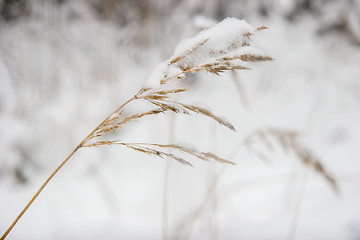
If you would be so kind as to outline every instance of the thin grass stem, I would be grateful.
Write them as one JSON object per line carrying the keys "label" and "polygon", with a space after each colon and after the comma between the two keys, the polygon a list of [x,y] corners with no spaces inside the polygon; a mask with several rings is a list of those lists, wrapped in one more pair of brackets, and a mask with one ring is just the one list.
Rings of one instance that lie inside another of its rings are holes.
{"label": "thin grass stem", "polygon": [[136,99],[136,97],[132,97],[124,103],[112,113],[103,121],[86,137],[82,140],[80,144],[76,146],[76,147],[66,158],[66,159],[61,162],[58,166],[45,181],[26,205],[18,215],[16,218],[1,237],[0,240],[4,240],[28,209],[37,198],[46,186],[59,171],[71,158],[79,149],[83,147],[86,142],[91,139],[91,136],[99,129],[110,119],[112,115],[118,112],[125,106],[131,102]]}

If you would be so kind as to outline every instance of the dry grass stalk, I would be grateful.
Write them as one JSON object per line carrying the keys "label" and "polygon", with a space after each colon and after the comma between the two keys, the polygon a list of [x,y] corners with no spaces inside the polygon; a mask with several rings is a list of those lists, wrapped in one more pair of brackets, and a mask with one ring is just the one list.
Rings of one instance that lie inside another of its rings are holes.
{"label": "dry grass stalk", "polygon": [[247,149],[253,152],[261,158],[264,159],[264,155],[260,152],[256,152],[252,147],[253,143],[255,143],[259,141],[263,143],[269,151],[272,151],[274,148],[272,140],[274,140],[280,145],[284,152],[290,152],[294,153],[297,158],[305,165],[312,168],[316,172],[322,176],[331,186],[337,194],[339,190],[336,179],[326,170],[324,166],[318,158],[309,148],[302,144],[299,138],[299,134],[297,132],[271,128],[268,129],[259,130],[250,135],[245,141],[245,145]]}
{"label": "dry grass stalk", "polygon": [[[230,44],[219,50],[215,44],[221,44],[216,37],[218,36],[209,30],[211,38],[206,38],[201,40],[177,53],[169,60],[165,64],[161,64],[157,67],[157,71],[150,76],[150,80],[160,83],[158,87],[148,87],[141,88],[138,92],[119,107],[112,113],[82,140],[69,155],[52,173],[46,180],[1,237],[0,240],[4,240],[8,234],[23,215],[54,176],[72,157],[78,150],[84,147],[97,147],[104,146],[121,145],[142,153],[163,158],[168,157],[186,165],[192,166],[192,164],[179,156],[165,152],[165,150],[170,149],[176,150],[180,153],[184,153],[205,161],[213,160],[221,163],[234,164],[227,160],[210,153],[200,152],[194,149],[178,145],[170,145],[147,143],[126,143],[119,141],[98,141],[97,139],[101,137],[107,137],[103,134],[123,127],[126,124],[142,119],[147,116],[156,115],[170,111],[180,114],[198,113],[214,120],[234,131],[235,129],[232,124],[225,120],[217,116],[212,112],[206,109],[200,107],[171,100],[172,96],[188,91],[188,89],[179,88],[177,89],[165,89],[167,83],[171,80],[185,78],[185,73],[195,73],[201,71],[205,71],[218,75],[223,72],[228,71],[248,69],[243,63],[248,62],[268,61],[273,59],[269,57],[250,53],[233,54],[240,49],[250,45],[250,37],[254,31],[252,27],[244,21],[233,19],[225,19],[223,23],[219,23],[219,27],[215,26],[217,31],[226,24],[235,24],[240,32],[244,29],[250,30],[237,37]],[[125,118],[123,113],[128,105],[135,101],[145,101],[151,102],[157,108],[134,114]],[[222,32],[226,34],[234,35],[234,29],[230,28],[230,32]],[[313,164],[318,171],[322,170],[321,165]],[[224,27],[228,31],[230,27]]]}

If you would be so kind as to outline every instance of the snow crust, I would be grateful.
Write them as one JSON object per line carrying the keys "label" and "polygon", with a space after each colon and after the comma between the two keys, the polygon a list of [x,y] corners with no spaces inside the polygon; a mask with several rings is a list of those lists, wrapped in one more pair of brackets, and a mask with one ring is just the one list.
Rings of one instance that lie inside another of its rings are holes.
{"label": "snow crust", "polygon": [[[244,20],[240,20],[236,18],[227,18],[211,28],[203,30],[193,37],[182,41],[176,47],[172,56],[168,59],[157,66],[152,72],[145,85],[146,87],[159,88],[161,80],[168,76],[173,76],[168,73],[180,73],[182,69],[187,69],[203,65],[214,59],[236,53],[244,46],[249,44],[249,38],[245,35],[254,33],[255,28],[249,24]],[[175,59],[181,59],[172,64],[171,61]],[[247,48],[248,52],[253,48]]]}
{"label": "snow crust", "polygon": [[192,38],[185,40],[181,41],[175,49],[173,56],[170,58],[173,59],[183,56],[188,50],[193,48],[199,44],[205,42],[204,46],[200,47],[196,50],[179,61],[177,65],[181,65],[189,67],[197,66],[205,61],[210,58],[215,58],[224,55],[224,53],[228,53],[233,51],[237,49],[249,41],[247,37],[244,37],[244,34],[249,33],[253,33],[254,28],[244,20],[240,20],[236,18],[227,18],[210,29],[203,30],[196,36]]}
{"label": "snow crust", "polygon": [[218,23],[214,19],[208,18],[204,16],[200,15],[196,15],[194,18],[194,24],[197,28],[201,30],[206,29],[208,29],[216,25]]}

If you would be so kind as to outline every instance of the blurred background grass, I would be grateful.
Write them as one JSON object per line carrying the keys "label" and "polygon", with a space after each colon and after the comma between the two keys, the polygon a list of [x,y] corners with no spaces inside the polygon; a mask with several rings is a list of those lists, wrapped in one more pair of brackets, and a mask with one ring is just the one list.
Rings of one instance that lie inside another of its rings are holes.
{"label": "blurred background grass", "polygon": [[[0,230],[4,231],[41,182],[88,132],[110,112],[140,88],[153,68],[161,61],[169,57],[178,42],[197,33],[203,26],[227,17],[243,18],[256,27],[265,25],[270,28],[254,37],[254,43],[275,59],[272,63],[254,66],[252,71],[239,73],[235,78],[241,88],[240,93],[234,84],[234,76],[225,74],[218,78],[207,74],[191,75],[180,85],[193,88],[193,94],[184,96],[188,102],[204,102],[218,114],[223,115],[233,123],[239,132],[234,134],[200,117],[197,121],[183,117],[173,120],[166,116],[147,120],[117,133],[121,139],[167,143],[172,133],[174,142],[189,142],[203,150],[210,150],[226,158],[236,151],[237,167],[224,167],[220,165],[195,162],[195,170],[171,162],[168,171],[168,185],[163,193],[165,163],[121,148],[105,148],[82,151],[64,168],[8,237],[15,239],[160,239],[162,234],[163,194],[167,196],[167,228],[168,239],[232,239],[360,239],[360,214],[356,207],[359,200],[360,85],[358,77],[360,73],[360,1],[310,0],[269,1],[221,0],[216,1],[114,0],[101,1],[97,0],[49,1],[1,0],[0,7]],[[252,132],[267,127],[295,130],[302,134],[302,141],[314,151],[336,178],[340,187],[341,196],[336,196],[320,176],[300,164],[295,156],[281,152],[281,148],[263,152],[270,161],[266,162],[237,146]],[[213,180],[219,176],[220,180],[214,187]]]}

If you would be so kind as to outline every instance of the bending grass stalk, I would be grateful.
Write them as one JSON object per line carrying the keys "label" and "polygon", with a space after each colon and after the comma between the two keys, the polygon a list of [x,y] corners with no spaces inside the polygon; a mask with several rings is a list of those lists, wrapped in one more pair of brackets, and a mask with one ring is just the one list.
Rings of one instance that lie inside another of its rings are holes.
{"label": "bending grass stalk", "polygon": [[[51,174],[45,181],[26,205],[11,224],[5,232],[1,237],[0,240],[4,240],[28,209],[37,198],[46,186],[59,171],[72,157],[79,149],[83,147],[88,147],[84,145],[94,138],[102,135],[101,129],[107,124],[112,124],[113,120],[112,117],[115,114],[120,113],[123,108],[131,102],[137,99],[140,99],[140,95],[151,89],[147,88],[141,88],[133,97],[129,99],[119,107],[106,118],[87,136],[80,142],[80,144],[76,146],[74,150],[69,154]],[[164,94],[168,94],[182,92],[181,90],[173,90],[173,92],[169,92],[165,91]],[[172,76],[165,79],[166,80],[173,78],[177,76]]]}
{"label": "bending grass stalk", "polygon": [[82,140],[80,144],[76,146],[76,147],[67,157],[51,174],[45,181],[41,186],[23,209],[1,237],[0,240],[4,240],[11,231],[13,228],[21,218],[36,199],[51,180],[59,171],[71,158],[79,149],[83,147],[85,143],[89,140],[94,133],[98,130],[110,119],[112,115],[118,112],[125,106],[137,98],[134,96],[128,100],[118,108],[112,113],[102,122],[86,137]]}
{"label": "bending grass stalk", "polygon": [[[141,114],[136,114],[130,117],[121,120],[120,118],[122,109],[131,102],[138,99],[145,99],[154,97],[161,100],[169,94],[183,92],[183,90],[171,90],[159,91],[154,93],[146,94],[151,88],[143,88],[138,91],[138,93],[124,103],[112,113],[102,122],[86,137],[76,147],[68,156],[51,174],[45,181],[5,232],[1,237],[0,240],[4,240],[6,237],[32,204],[50,181],[59,171],[72,157],[80,148],[87,147],[94,147],[106,145],[120,145],[125,146],[133,150],[147,154],[163,158],[166,157],[171,158],[183,164],[191,166],[193,165],[191,163],[173,154],[169,154],[161,150],[154,149],[153,147],[164,149],[172,149],[189,154],[199,159],[207,161],[214,160],[222,163],[235,164],[208,152],[200,152],[194,149],[188,148],[183,146],[171,144],[163,145],[165,144],[143,143],[127,143],[116,141],[100,141],[93,143],[88,143],[92,140],[103,135],[106,132],[111,131],[132,120],[138,119],[146,115],[153,114],[152,111]],[[209,117],[233,130],[235,128],[229,123],[222,120],[209,111],[195,106],[183,104],[179,102],[170,102],[177,104],[194,112],[202,114]],[[176,113],[180,113],[180,110],[169,105],[168,106],[165,101],[161,106],[165,109],[167,108]],[[158,114],[164,111],[155,111],[154,114]],[[166,79],[172,78],[171,76]]]}
{"label": "bending grass stalk", "polygon": [[21,218],[35,200],[39,195],[45,187],[59,170],[63,167],[74,154],[81,148],[81,144],[79,144],[70,154],[52,173],[46,180],[27,204],[24,208],[12,223],[0,239],[0,240],[4,240],[16,224]]}
{"label": "bending grass stalk", "polygon": [[[251,37],[252,33],[266,28],[264,27],[255,29],[247,23],[234,18],[228,18],[213,28],[202,32],[200,37],[189,39],[192,47],[181,45],[177,47],[181,49],[172,58],[165,62],[165,71],[162,64],[159,65],[161,72],[157,67],[149,79],[148,83],[157,83],[161,79],[160,84],[164,85],[171,80],[185,78],[185,73],[195,73],[203,71],[218,75],[226,71],[241,70],[249,69],[248,67],[241,65],[245,62],[254,62],[271,61],[273,58],[262,55],[258,55],[257,51],[249,51]],[[186,91],[186,89],[175,89],[151,92],[152,88],[142,88],[136,95],[128,100],[112,113],[89,134],[50,175],[1,237],[0,240],[4,240],[9,233],[50,181],[57,173],[72,157],[81,147],[92,147],[115,144],[122,145],[139,152],[163,158],[169,157],[182,163],[192,166],[190,163],[179,157],[153,148],[169,149],[173,149],[193,156],[199,159],[207,161],[214,160],[222,163],[235,164],[227,160],[219,157],[211,153],[197,151],[197,150],[177,145],[170,144],[166,145],[156,144],[139,144],[123,143],[116,141],[100,141],[93,143],[88,143],[106,133],[117,129],[129,122],[136,120],[145,116],[157,114],[167,111],[184,114],[195,113],[211,118],[220,124],[225,126],[232,130],[235,130],[231,124],[225,120],[216,116],[210,111],[197,106],[167,100],[168,96],[174,93],[180,93]],[[142,99],[147,101],[159,108],[150,111],[136,114],[124,119],[120,120],[123,117],[121,113],[122,108],[131,102],[137,99]],[[220,42],[224,38],[217,38],[219,31],[235,41],[221,49],[216,48],[215,53],[213,47]],[[198,48],[204,50],[200,53],[204,56],[204,61],[198,62],[192,59],[198,59]],[[319,171],[323,170],[321,165],[316,166]],[[209,43],[207,39],[212,40],[212,44],[205,46]],[[170,77],[167,75],[172,72],[174,75]],[[188,49],[182,50],[183,46]],[[226,29],[231,29],[231,31],[226,31]]]}

